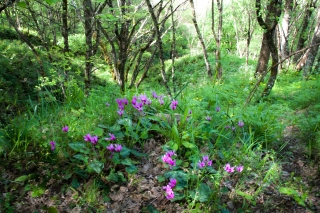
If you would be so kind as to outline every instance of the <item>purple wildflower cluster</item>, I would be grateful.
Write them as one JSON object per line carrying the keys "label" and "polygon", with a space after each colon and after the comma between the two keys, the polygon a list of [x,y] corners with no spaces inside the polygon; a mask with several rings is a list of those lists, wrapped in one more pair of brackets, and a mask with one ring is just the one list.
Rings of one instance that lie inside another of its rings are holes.
{"label": "purple wildflower cluster", "polygon": [[138,96],[133,96],[131,103],[134,108],[140,112],[144,111],[143,110],[143,106],[146,105],[151,105],[152,101],[144,94],[142,94],[137,97]]}
{"label": "purple wildflower cluster", "polygon": [[212,160],[209,160],[209,156],[203,156],[202,159],[202,161],[199,161],[198,165],[200,169],[204,168],[206,166],[211,166],[212,164]]}
{"label": "purple wildflower cluster", "polygon": [[163,101],[164,96],[162,95],[158,96],[160,95],[157,95],[155,91],[152,92],[152,96],[154,99],[158,99],[161,106],[162,105],[164,104],[164,99]]}
{"label": "purple wildflower cluster", "polygon": [[177,108],[178,102],[179,101],[173,100],[172,101],[170,105],[170,107],[173,111],[174,110]]}
{"label": "purple wildflower cluster", "polygon": [[62,131],[64,132],[68,132],[69,131],[69,127],[68,126],[64,126],[63,128],[62,126]]}
{"label": "purple wildflower cluster", "polygon": [[96,145],[98,141],[98,136],[92,136],[89,134],[88,134],[84,136],[84,140],[87,142],[89,142],[93,144],[94,145]]}
{"label": "purple wildflower cluster", "polygon": [[162,160],[163,162],[168,164],[170,167],[171,170],[172,168],[172,166],[176,166],[176,160],[174,160],[173,161],[172,156],[176,155],[174,151],[168,151],[168,153],[167,151],[163,157],[162,155]]}
{"label": "purple wildflower cluster", "polygon": [[56,144],[54,141],[53,141],[49,142],[49,143],[51,147],[52,152],[55,148]]}
{"label": "purple wildflower cluster", "polygon": [[118,111],[117,111],[120,116],[122,116],[124,112],[124,108],[126,104],[127,105],[128,104],[128,100],[125,98],[118,98],[120,99],[116,99],[116,101],[118,105]]}
{"label": "purple wildflower cluster", "polygon": [[116,152],[120,152],[122,149],[122,145],[118,144],[110,144],[105,148],[108,150],[113,153]]}
{"label": "purple wildflower cluster", "polygon": [[170,200],[174,198],[174,193],[172,189],[176,186],[177,180],[173,178],[170,178],[170,180],[168,184],[169,185],[164,186],[163,189],[164,190],[166,191],[166,197],[169,201]]}
{"label": "purple wildflower cluster", "polygon": [[105,138],[105,140],[109,141],[113,141],[117,139],[116,138],[114,134],[109,133],[110,138],[109,136],[109,138]]}
{"label": "purple wildflower cluster", "polygon": [[235,170],[236,168],[236,171],[241,172],[242,172],[244,168],[245,167],[241,165],[232,167],[231,166],[229,163],[227,163],[224,168],[225,171],[229,173],[233,173]]}

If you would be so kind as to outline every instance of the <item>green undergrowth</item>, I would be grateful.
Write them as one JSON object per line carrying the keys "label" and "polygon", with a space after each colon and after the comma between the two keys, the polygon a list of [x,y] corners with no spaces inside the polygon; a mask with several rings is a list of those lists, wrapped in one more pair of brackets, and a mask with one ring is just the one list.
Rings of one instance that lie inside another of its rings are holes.
{"label": "green undergrowth", "polygon": [[[240,212],[258,205],[257,200],[269,186],[277,188],[283,184],[280,179],[281,163],[278,157],[287,142],[283,140],[283,131],[288,124],[298,126],[309,139],[309,150],[319,149],[319,121],[317,113],[319,109],[319,80],[302,81],[296,74],[281,74],[269,99],[245,106],[245,101],[253,86],[253,65],[241,66],[242,59],[229,59],[224,61],[224,78],[220,81],[211,80],[205,77],[202,59],[198,57],[189,57],[177,62],[176,75],[179,79],[174,97],[177,103],[173,102],[159,86],[158,80],[147,81],[143,87],[120,94],[116,85],[111,83],[106,86],[96,86],[91,92],[89,97],[84,97],[83,88],[71,83],[66,88],[67,99],[63,104],[55,99],[41,98],[38,102],[28,101],[28,111],[22,115],[15,118],[9,127],[0,132],[0,145],[2,154],[8,159],[15,159],[18,163],[24,158],[31,165],[41,161],[50,167],[54,167],[53,171],[46,169],[47,178],[42,178],[34,172],[18,176],[14,181],[24,186],[24,193],[31,192],[31,196],[38,197],[43,195],[50,178],[57,179],[61,178],[67,184],[63,190],[72,190],[78,202],[77,204],[99,209],[100,204],[96,201],[98,195],[103,195],[105,203],[110,201],[108,194],[114,184],[124,185],[138,172],[141,159],[150,157],[142,150],[148,139],[161,138],[162,153],[157,159],[163,166],[163,175],[159,175],[157,180],[161,186],[166,186],[171,179],[178,181],[172,188],[175,197],[170,202],[186,203],[189,212],[229,212],[226,202],[232,200]],[[18,200],[6,186],[9,200]],[[297,112],[305,109],[309,118],[303,118],[306,114]],[[294,192],[287,188],[281,188],[281,192]],[[168,197],[170,192],[163,190],[164,195]],[[171,160],[166,161],[162,156],[168,156]],[[5,205],[8,200],[0,199]],[[78,187],[86,183],[86,188]],[[314,153],[309,153],[313,157],[318,156]],[[62,131],[67,125],[68,131]],[[117,152],[111,147],[118,147]],[[233,170],[228,169],[228,163]],[[48,91],[48,95],[55,96]],[[10,181],[4,178],[3,182]]]}

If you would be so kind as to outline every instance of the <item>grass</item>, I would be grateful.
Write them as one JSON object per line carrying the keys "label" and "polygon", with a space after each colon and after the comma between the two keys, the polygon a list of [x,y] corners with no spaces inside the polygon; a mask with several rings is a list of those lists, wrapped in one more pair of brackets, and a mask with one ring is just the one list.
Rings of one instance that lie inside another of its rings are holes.
{"label": "grass", "polygon": [[[244,102],[254,83],[252,76],[254,65],[242,66],[245,60],[231,57],[223,61],[224,73],[224,80],[215,83],[206,78],[202,56],[186,56],[176,61],[177,93],[175,98],[179,102],[176,110],[171,110],[169,97],[164,97],[165,104],[161,105],[157,99],[152,99],[151,92],[155,91],[160,95],[164,90],[159,87],[159,78],[148,79],[141,88],[128,91],[122,96],[114,83],[110,82],[105,86],[96,86],[89,97],[85,98],[82,88],[71,81],[67,87],[67,99],[63,104],[53,98],[41,98],[39,102],[29,101],[28,112],[15,118],[9,126],[0,132],[0,150],[3,155],[22,160],[29,152],[38,159],[27,158],[29,162],[45,161],[49,167],[62,166],[55,171],[62,174],[64,185],[71,190],[77,205],[90,208],[102,209],[100,198],[104,195],[104,200],[109,200],[108,196],[113,184],[126,185],[128,180],[135,176],[139,168],[139,163],[146,156],[142,148],[152,138],[160,137],[161,154],[174,149],[176,155],[172,157],[175,162],[172,168],[161,161],[161,155],[157,156],[158,162],[162,164],[158,179],[160,187],[166,185],[170,178],[175,178],[178,182],[173,189],[175,194],[174,203],[187,203],[187,211],[198,212],[228,211],[227,202],[231,200],[242,211],[258,206],[256,200],[270,187],[287,186],[282,191],[301,203],[305,203],[305,193],[299,197],[295,191],[288,191],[292,184],[283,184],[280,175],[282,170],[280,156],[287,142],[283,140],[283,131],[287,125],[297,126],[308,140],[301,142],[310,158],[316,160],[319,156],[315,150],[320,150],[319,123],[319,77],[304,82],[299,75],[293,73],[281,74],[270,96],[266,101],[244,107]],[[131,106],[132,97],[146,94],[153,104],[144,106],[145,116]],[[36,197],[43,194],[38,185],[33,182],[32,176],[28,176],[28,180],[22,181],[22,185],[29,187]],[[122,117],[117,114],[119,106],[114,100],[125,97],[129,100]],[[229,173],[223,169],[228,162],[233,166],[244,165],[244,171]],[[98,143],[94,145],[83,142],[83,136],[89,133],[99,137]],[[104,148],[111,144],[121,144],[124,148],[119,152],[110,153]],[[207,155],[214,164],[200,169],[198,163]],[[6,206],[15,199],[10,193],[7,198],[0,200]],[[103,138],[109,137],[109,132],[115,135],[117,141],[107,141]],[[56,141],[56,150],[50,151],[49,141]],[[44,187],[47,180],[37,175],[35,181],[42,180]],[[69,126],[69,132],[65,133],[60,130],[65,125]],[[170,120],[159,117],[158,113],[164,113]],[[301,109],[307,111],[308,117],[300,114]],[[60,181],[56,174],[47,177]],[[106,77],[100,70],[96,76]],[[238,126],[239,121],[245,122],[243,127]],[[23,165],[20,160],[16,165]],[[48,97],[52,95],[48,90]],[[12,207],[3,207],[7,210]],[[111,106],[106,106],[107,101]]]}

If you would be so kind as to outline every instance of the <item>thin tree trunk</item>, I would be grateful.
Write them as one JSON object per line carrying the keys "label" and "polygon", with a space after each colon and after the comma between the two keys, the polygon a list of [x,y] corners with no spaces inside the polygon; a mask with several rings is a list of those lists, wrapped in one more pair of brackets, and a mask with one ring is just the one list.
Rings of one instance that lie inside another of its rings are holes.
{"label": "thin tree trunk", "polygon": [[206,47],[203,40],[202,36],[200,32],[200,30],[198,26],[196,18],[196,14],[193,0],[189,0],[191,6],[192,18],[193,23],[198,37],[198,39],[201,45],[204,57],[204,59],[208,76],[211,78],[212,77],[212,73],[210,64],[208,60],[208,56]]}
{"label": "thin tree trunk", "polygon": [[297,66],[297,70],[299,70],[299,71],[303,69],[303,74],[305,78],[311,70],[317,54],[319,47],[319,45],[315,45],[320,43],[320,9],[318,9],[317,19],[317,23],[315,29],[311,44],[313,47],[307,50],[300,61],[299,62]]}
{"label": "thin tree trunk", "polygon": [[63,24],[62,30],[62,34],[64,41],[64,51],[65,53],[69,51],[68,33],[68,0],[63,0],[62,3],[62,7],[63,11],[62,16],[62,26]]}
{"label": "thin tree trunk", "polygon": [[152,54],[149,60],[148,61],[148,62],[145,67],[145,70],[136,84],[135,83],[136,88],[138,88],[142,82],[146,77],[149,69],[151,65],[151,61],[152,62],[155,55],[157,49],[155,47],[155,49]]}
{"label": "thin tree trunk", "polygon": [[[315,5],[316,0],[313,2],[315,0],[311,0],[308,4],[306,8],[305,16],[304,16],[299,35],[299,39],[297,45],[296,52],[304,48],[305,47],[305,43],[307,40],[308,39],[306,35],[305,37],[305,32],[307,31],[308,25],[309,22],[313,12],[313,8]],[[300,58],[304,53],[299,53],[295,55],[294,55],[293,59],[293,63],[297,63],[298,62]]]}
{"label": "thin tree trunk", "polygon": [[261,45],[260,52],[258,60],[257,65],[254,76],[256,77],[254,78],[260,78],[258,77],[263,76],[264,72],[266,72],[267,69],[270,56],[270,51],[267,39],[267,33],[263,33],[262,43]]}
{"label": "thin tree trunk", "polygon": [[171,6],[170,4],[171,13],[172,31],[172,36],[171,51],[172,69],[171,71],[172,75],[171,75],[173,87],[173,93],[176,94],[175,76],[175,66],[176,48],[176,43],[175,26],[174,14],[173,7],[173,0],[171,0]]}
{"label": "thin tree trunk", "polygon": [[284,15],[281,24],[281,26],[279,26],[280,38],[280,52],[281,60],[288,57],[289,53],[288,40],[289,33],[290,15],[291,12],[293,7],[293,0],[286,0],[285,4]]}
{"label": "thin tree trunk", "polygon": [[92,61],[93,51],[93,44],[92,40],[93,36],[93,9],[91,0],[83,0],[84,16],[85,37],[86,39],[86,51],[85,58],[86,62],[85,63],[84,80],[85,88],[85,92],[88,97],[89,94],[90,87],[91,83],[91,73],[93,65]]}
{"label": "thin tree trunk", "polygon": [[150,1],[151,0],[145,0],[146,3],[154,25],[156,33],[156,39],[157,45],[159,49],[159,56],[161,64],[161,73],[164,84],[165,87],[169,96],[171,97],[171,91],[168,85],[168,84],[165,72],[165,66],[164,62],[163,49],[161,35],[159,28],[159,25],[155,14],[151,4]]}

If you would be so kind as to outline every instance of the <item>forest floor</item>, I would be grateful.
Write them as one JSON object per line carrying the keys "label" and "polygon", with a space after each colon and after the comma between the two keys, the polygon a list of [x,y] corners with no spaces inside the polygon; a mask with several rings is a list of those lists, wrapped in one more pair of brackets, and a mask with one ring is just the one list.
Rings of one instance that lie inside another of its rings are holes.
{"label": "forest floor", "polygon": [[[94,178],[79,181],[76,189],[70,179],[65,178],[63,170],[68,169],[62,165],[54,165],[42,162],[33,158],[24,158],[6,161],[4,158],[0,168],[1,173],[0,180],[1,204],[0,212],[66,212],[70,213],[91,212],[106,212],[111,213],[130,212],[134,213],[141,212],[189,212],[187,203],[180,203],[168,201],[165,197],[162,187],[163,183],[159,183],[157,177],[165,171],[163,165],[159,160],[163,152],[160,145],[162,141],[161,137],[157,138],[149,139],[140,151],[148,154],[148,157],[144,157],[138,167],[139,171],[136,174],[129,176],[125,184],[117,184],[113,185],[107,199],[102,191],[96,191],[92,188]],[[287,146],[283,149],[281,157],[282,167],[281,182],[295,184],[295,188],[300,187],[297,197],[280,194],[277,185],[271,185],[256,199],[256,205],[249,205],[245,212],[276,212],[291,213],[320,212],[320,187],[319,168],[318,163],[307,159],[304,148],[300,146],[302,138],[299,135],[299,129],[293,126],[287,126],[284,132],[284,140],[288,142]],[[239,212],[238,209],[244,204],[233,200],[230,194],[222,196],[221,203],[225,203],[230,212]],[[29,183],[12,181],[21,176],[36,173],[40,175],[36,182],[29,181]],[[33,186],[41,183],[42,177],[46,177],[50,175],[50,180],[46,182],[45,187],[32,188]],[[306,199],[302,198],[301,202],[307,207],[298,204],[299,200],[306,191]],[[38,191],[42,195],[34,196]],[[94,205],[87,204],[91,200]]]}

